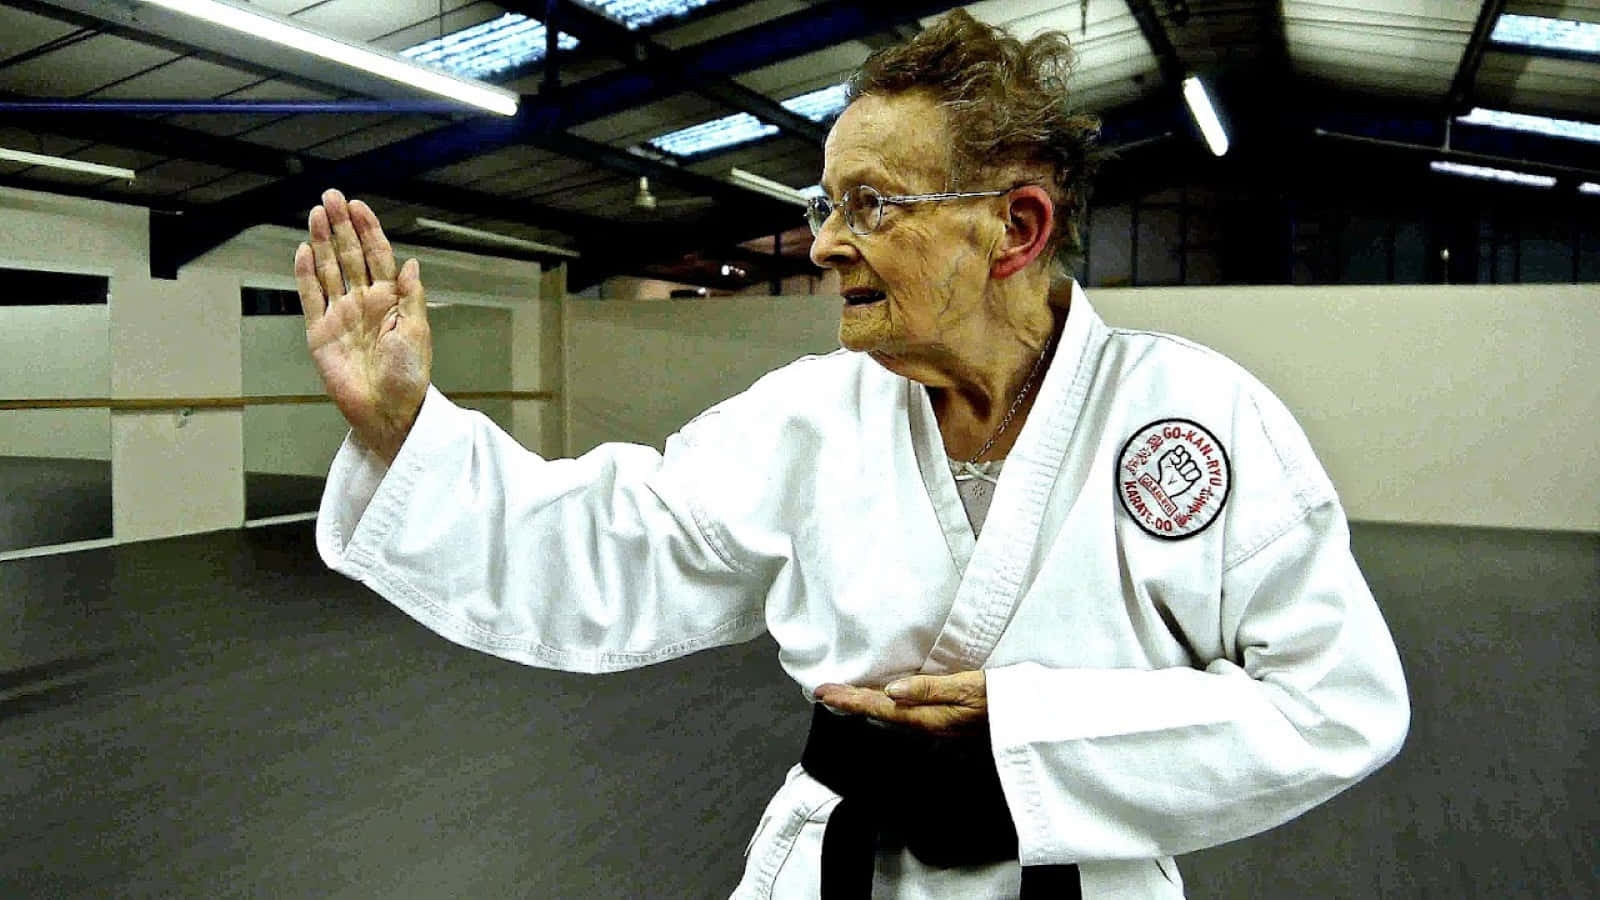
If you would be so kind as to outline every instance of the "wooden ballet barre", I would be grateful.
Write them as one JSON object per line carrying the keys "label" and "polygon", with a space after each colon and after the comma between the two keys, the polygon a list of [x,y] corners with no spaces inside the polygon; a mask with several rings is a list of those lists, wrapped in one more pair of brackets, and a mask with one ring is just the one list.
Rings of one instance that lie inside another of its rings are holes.
{"label": "wooden ballet barre", "polygon": [[[106,408],[115,411],[155,411],[172,409],[239,408],[257,406],[320,404],[333,402],[325,395],[315,394],[293,395],[254,395],[235,397],[134,398],[53,398],[0,400],[0,411],[11,410]],[[549,391],[461,391],[445,393],[453,401],[491,400],[502,399],[547,402],[555,401],[557,394]]]}

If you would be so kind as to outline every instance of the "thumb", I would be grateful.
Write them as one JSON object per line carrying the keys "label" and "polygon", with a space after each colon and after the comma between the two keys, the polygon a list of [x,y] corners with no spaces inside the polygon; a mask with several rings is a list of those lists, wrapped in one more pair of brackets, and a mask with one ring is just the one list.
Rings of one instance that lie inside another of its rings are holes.
{"label": "thumb", "polygon": [[897,704],[910,705],[944,702],[938,689],[938,679],[926,676],[910,676],[893,681],[885,687],[885,691]]}
{"label": "thumb", "polygon": [[406,315],[426,319],[425,291],[420,279],[420,262],[412,257],[403,265],[396,282],[402,313]]}

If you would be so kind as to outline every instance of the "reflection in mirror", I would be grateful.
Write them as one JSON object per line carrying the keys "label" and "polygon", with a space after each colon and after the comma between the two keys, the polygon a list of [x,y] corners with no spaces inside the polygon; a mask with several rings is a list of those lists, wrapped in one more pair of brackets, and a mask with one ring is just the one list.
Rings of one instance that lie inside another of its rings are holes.
{"label": "reflection in mirror", "polygon": [[277,400],[246,405],[242,420],[245,470],[245,519],[250,522],[316,512],[328,468],[348,428],[331,402],[291,402],[288,398],[322,398],[325,392],[307,353],[304,326],[297,295],[292,291],[244,287],[242,294],[241,348],[242,386],[244,396]]}
{"label": "reflection in mirror", "polygon": [[105,399],[110,393],[108,278],[101,276],[0,268],[0,405],[33,407],[0,411],[0,553],[112,538],[111,413],[106,407],[63,408],[40,401]]}
{"label": "reflection in mirror", "polygon": [[[248,522],[311,514],[317,511],[327,471],[349,428],[326,395],[306,350],[304,328],[297,295],[293,291],[247,288],[242,291],[241,351],[243,392],[247,398],[260,398],[244,408],[245,516]],[[510,390],[513,325],[511,309],[443,303],[430,305],[429,320],[434,345],[433,382],[445,394]],[[460,400],[460,404],[478,410],[510,432],[514,405],[509,398]]]}

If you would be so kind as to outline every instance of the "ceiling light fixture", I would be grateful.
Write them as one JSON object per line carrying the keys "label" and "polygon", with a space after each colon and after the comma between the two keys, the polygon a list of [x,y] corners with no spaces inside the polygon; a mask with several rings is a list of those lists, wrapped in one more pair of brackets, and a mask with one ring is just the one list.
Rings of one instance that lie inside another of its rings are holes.
{"label": "ceiling light fixture", "polygon": [[1592,182],[1583,182],[1578,185],[1578,193],[1600,196],[1600,183]]}
{"label": "ceiling light fixture", "polygon": [[1552,176],[1536,175],[1519,171],[1463,164],[1445,161],[1434,161],[1429,164],[1433,171],[1462,176],[1533,187],[1548,188],[1555,186],[1556,178]]}
{"label": "ceiling light fixture", "polygon": [[570,258],[579,258],[581,254],[575,251],[552,245],[453,224],[429,218],[419,217],[414,220],[415,227],[463,238],[480,243],[542,254],[560,256]]}
{"label": "ceiling light fixture", "polygon": [[736,185],[779,200],[804,207],[808,205],[808,197],[804,192],[776,181],[770,180],[738,168],[732,168],[727,179]]}
{"label": "ceiling light fixture", "polygon": [[1197,76],[1190,76],[1183,82],[1183,94],[1195,123],[1200,129],[1212,153],[1216,156],[1220,157],[1226,154],[1229,148],[1229,139],[1217,115],[1203,84]]}
{"label": "ceiling light fixture", "polygon": [[144,0],[147,4],[189,16],[337,64],[355,68],[383,78],[508,117],[517,113],[519,95],[505,89],[459,77],[412,62],[400,56],[310,30],[288,19],[219,0]]}
{"label": "ceiling light fixture", "polygon": [[74,159],[0,148],[0,160],[4,160],[31,165],[42,166],[132,181],[137,177],[135,171],[127,168],[98,164]]}

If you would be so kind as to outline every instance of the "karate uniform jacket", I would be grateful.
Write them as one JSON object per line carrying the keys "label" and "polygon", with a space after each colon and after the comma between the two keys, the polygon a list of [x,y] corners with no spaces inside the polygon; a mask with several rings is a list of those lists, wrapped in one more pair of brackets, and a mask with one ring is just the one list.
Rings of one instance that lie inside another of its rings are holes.
{"label": "karate uniform jacket", "polygon": [[[980,539],[968,524],[925,389],[849,351],[796,360],[686,424],[664,449],[608,443],[576,459],[545,460],[432,389],[391,468],[350,439],[335,457],[317,525],[318,550],[330,567],[359,580],[437,633],[462,645],[532,666],[609,673],[771,633],[782,665],[807,695],[823,682],[881,686],[898,675],[985,669],[994,759],[1018,835],[1021,865],[1078,863],[1084,898],[1183,896],[1173,856],[1251,835],[1291,819],[1370,773],[1399,751],[1410,712],[1392,639],[1350,551],[1346,519],[1333,487],[1289,411],[1258,381],[1221,355],[1174,336],[1106,327],[1076,286],[1068,318],[1032,409],[1003,468]],[[797,766],[771,802],[752,837],[737,897],[816,897],[822,831],[837,797]],[[930,870],[907,853],[879,852],[878,895],[981,898],[1015,893],[1019,864]]]}

